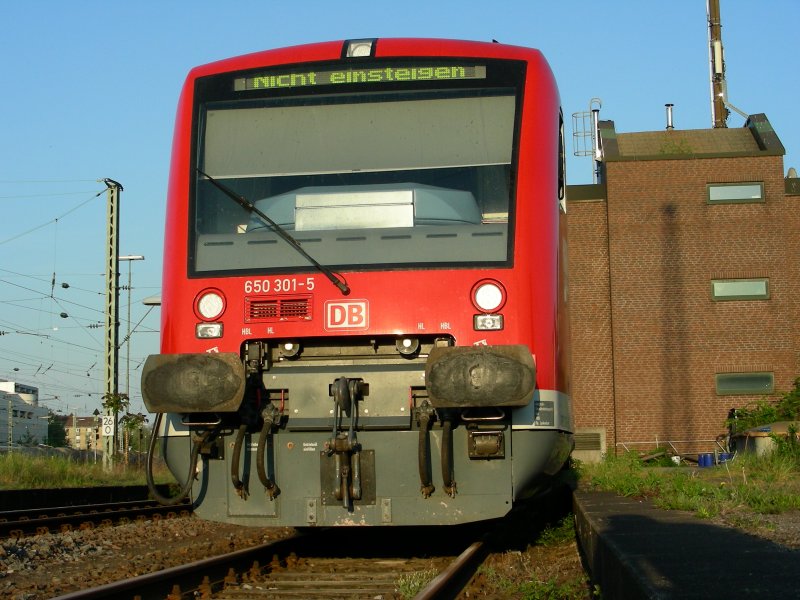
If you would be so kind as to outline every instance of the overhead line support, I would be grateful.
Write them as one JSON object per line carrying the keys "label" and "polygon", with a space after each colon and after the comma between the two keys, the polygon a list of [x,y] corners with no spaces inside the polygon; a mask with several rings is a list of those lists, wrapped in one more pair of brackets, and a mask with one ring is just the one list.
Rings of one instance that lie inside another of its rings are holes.
{"label": "overhead line support", "polygon": [[[102,180],[107,187],[107,216],[106,261],[105,356],[105,387],[104,394],[106,398],[118,395],[118,372],[119,300],[119,258],[118,254],[119,240],[119,203],[122,186],[116,181],[107,178]],[[104,415],[114,417],[113,434],[103,436],[104,447],[103,464],[105,468],[110,468],[117,435],[117,427],[116,416],[111,409],[107,408]]]}

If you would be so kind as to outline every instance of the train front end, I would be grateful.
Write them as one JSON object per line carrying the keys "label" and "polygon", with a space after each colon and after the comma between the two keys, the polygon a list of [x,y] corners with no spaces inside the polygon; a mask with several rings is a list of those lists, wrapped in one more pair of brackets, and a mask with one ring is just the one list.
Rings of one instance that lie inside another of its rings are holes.
{"label": "train front end", "polygon": [[434,40],[378,40],[326,43],[265,52],[198,67],[188,76],[178,108],[168,200],[163,283],[161,353],[148,358],[141,379],[147,409],[159,414],[159,446],[171,471],[185,484],[200,517],[255,526],[408,525],[454,524],[502,516],[562,467],[571,449],[572,417],[567,385],[566,312],[562,132],[557,92],[550,69],[537,51],[494,44]]}

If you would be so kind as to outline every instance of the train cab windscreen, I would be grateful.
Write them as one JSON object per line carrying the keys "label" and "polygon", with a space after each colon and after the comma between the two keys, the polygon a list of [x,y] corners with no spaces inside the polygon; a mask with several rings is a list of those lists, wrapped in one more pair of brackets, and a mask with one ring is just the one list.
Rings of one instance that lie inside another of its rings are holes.
{"label": "train cab windscreen", "polygon": [[[190,270],[198,275],[306,270],[309,262],[275,231],[275,223],[295,239],[307,253],[329,267],[371,269],[443,265],[509,265],[511,248],[509,222],[513,211],[512,168],[518,105],[517,88],[493,83],[485,76],[446,85],[428,81],[418,89],[394,81],[368,85],[355,94],[353,85],[329,86],[310,95],[307,87],[268,89],[254,97],[239,90],[218,99],[198,97],[196,104],[195,176],[190,237]],[[219,189],[221,185],[252,203],[256,211],[240,206]],[[484,66],[472,68],[486,74]]]}

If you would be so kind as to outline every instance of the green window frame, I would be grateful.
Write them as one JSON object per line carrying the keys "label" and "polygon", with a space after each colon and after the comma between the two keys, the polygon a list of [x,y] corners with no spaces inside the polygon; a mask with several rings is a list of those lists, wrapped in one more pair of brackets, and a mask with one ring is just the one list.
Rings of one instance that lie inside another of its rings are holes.
{"label": "green window frame", "polygon": [[769,283],[769,278],[737,278],[735,279],[719,279],[711,280],[711,296],[714,301],[769,300],[770,296]]}
{"label": "green window frame", "polygon": [[717,373],[715,376],[716,394],[721,396],[728,395],[764,395],[774,393],[774,372],[747,372],[745,373]]}
{"label": "green window frame", "polygon": [[707,204],[752,203],[764,203],[765,201],[763,182],[737,182],[735,183],[711,183],[707,184]]}

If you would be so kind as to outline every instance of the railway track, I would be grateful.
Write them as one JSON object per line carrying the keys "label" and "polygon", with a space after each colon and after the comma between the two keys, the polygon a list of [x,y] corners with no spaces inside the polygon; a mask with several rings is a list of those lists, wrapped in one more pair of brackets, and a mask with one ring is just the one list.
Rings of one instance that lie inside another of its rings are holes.
{"label": "railway track", "polygon": [[[472,576],[485,554],[485,543],[474,540],[475,532],[461,531],[450,539],[420,540],[419,535],[430,535],[430,530],[426,533],[404,531],[396,533],[389,542],[390,531],[322,530],[307,533],[232,553],[61,596],[57,600],[97,600],[106,599],[177,600],[187,598],[203,598],[207,600],[241,600],[245,598],[285,598],[322,599],[353,598],[386,599],[410,597],[420,586],[420,581],[433,580],[415,597],[428,599],[455,597]],[[423,546],[426,552],[420,556]]]}
{"label": "railway track", "polygon": [[265,569],[255,568],[235,579],[230,573],[221,591],[208,595],[213,600],[239,600],[247,598],[293,599],[384,599],[409,597],[409,593],[422,580],[435,575],[427,586],[413,597],[420,599],[455,597],[472,576],[479,565],[484,549],[483,541],[471,544],[457,556],[374,558],[353,557],[337,558],[289,556],[285,565],[276,560]]}
{"label": "railway track", "polygon": [[[2,589],[67,600],[96,598],[176,600],[186,598],[224,599],[243,598],[399,598],[455,598],[466,584],[477,593],[487,589],[487,577],[481,576],[473,583],[469,580],[487,555],[491,572],[508,567],[515,572],[525,566],[524,561],[509,565],[507,557],[527,548],[544,528],[560,521],[569,509],[569,493],[551,494],[542,501],[515,508],[507,517],[496,521],[449,527],[389,528],[312,528],[293,533],[288,530],[257,534],[250,541],[258,546],[244,546],[229,533],[217,535],[214,529],[189,530],[183,542],[173,545],[169,541],[185,529],[180,518],[152,526],[157,535],[135,534],[132,542],[129,528],[118,528],[127,534],[115,542],[113,533],[91,532],[86,535],[107,537],[89,539],[88,553],[96,552],[91,544],[101,539],[112,548],[115,544],[136,550],[124,552],[121,564],[107,554],[90,554],[91,578],[81,579],[81,567],[57,571],[52,578],[45,569],[32,581],[11,574]],[[214,538],[213,552],[193,552],[194,547],[212,550],[208,535]],[[429,582],[429,586],[415,596],[422,582]],[[236,547],[241,549],[226,555],[221,553]],[[213,553],[217,557],[197,560]]]}
{"label": "railway track", "polygon": [[4,511],[0,512],[0,538],[15,537],[44,534],[56,531],[69,531],[76,528],[84,528],[117,523],[124,523],[139,519],[170,518],[191,512],[191,506],[188,502],[170,507],[163,506],[152,500],[135,500],[70,506],[56,506]]}

